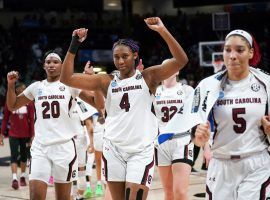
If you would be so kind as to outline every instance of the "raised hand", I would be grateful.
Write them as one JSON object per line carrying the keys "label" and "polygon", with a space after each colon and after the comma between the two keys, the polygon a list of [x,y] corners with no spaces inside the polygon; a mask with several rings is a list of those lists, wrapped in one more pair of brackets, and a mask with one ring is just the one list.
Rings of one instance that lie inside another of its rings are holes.
{"label": "raised hand", "polygon": [[91,66],[91,62],[89,61],[88,60],[84,68],[84,73],[87,74],[91,75],[95,74],[94,69],[93,71],[93,66]]}
{"label": "raised hand", "polygon": [[200,147],[205,145],[208,141],[210,137],[210,125],[208,121],[207,123],[203,124],[199,124],[196,129],[195,135],[194,142],[197,146],[201,146]]}
{"label": "raised hand", "polygon": [[160,18],[158,17],[152,17],[144,19],[145,22],[148,27],[153,30],[158,32],[164,29],[165,27]]}
{"label": "raised hand", "polygon": [[136,68],[138,70],[141,72],[144,70],[144,66],[142,62],[142,58],[141,60],[140,58],[139,63]]}
{"label": "raised hand", "polygon": [[7,80],[8,84],[15,84],[15,83],[19,78],[19,73],[16,71],[12,71],[8,73],[7,76]]}
{"label": "raised hand", "polygon": [[76,36],[76,34],[79,38],[78,41],[81,42],[83,42],[87,37],[87,35],[88,29],[84,28],[78,28],[80,29],[75,29],[72,34],[72,36]]}

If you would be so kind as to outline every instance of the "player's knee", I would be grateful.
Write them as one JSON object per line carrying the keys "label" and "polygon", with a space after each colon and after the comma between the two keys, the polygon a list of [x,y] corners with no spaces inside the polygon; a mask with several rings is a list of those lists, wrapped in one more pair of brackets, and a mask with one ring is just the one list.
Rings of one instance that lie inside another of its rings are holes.
{"label": "player's knee", "polygon": [[186,199],[187,193],[187,189],[180,187],[175,187],[173,193],[175,197],[178,197],[178,199]]}
{"label": "player's knee", "polygon": [[80,177],[79,175],[77,182],[77,186],[79,190],[86,190],[86,180],[84,176]]}
{"label": "player's knee", "polygon": [[126,198],[124,199],[129,200],[143,200],[143,196],[144,190],[142,189],[138,189],[138,190],[134,195],[134,197],[131,193],[131,189],[130,188],[126,188],[126,196],[125,194]]}

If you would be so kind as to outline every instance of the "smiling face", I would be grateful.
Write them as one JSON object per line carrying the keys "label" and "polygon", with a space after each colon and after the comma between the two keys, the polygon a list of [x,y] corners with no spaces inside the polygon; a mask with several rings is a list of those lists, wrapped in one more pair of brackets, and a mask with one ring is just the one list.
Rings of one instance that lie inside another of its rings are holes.
{"label": "smiling face", "polygon": [[114,63],[118,71],[119,69],[120,73],[120,74],[122,78],[127,78],[132,76],[135,72],[135,61],[138,56],[138,53],[136,52],[133,53],[129,47],[125,45],[118,45],[114,48],[113,53],[113,57]]}
{"label": "smiling face", "polygon": [[54,57],[50,57],[50,56],[46,58],[44,64],[44,68],[46,72],[47,76],[47,78],[50,82],[50,80],[54,80],[59,79],[61,71],[62,63],[60,60]]}
{"label": "smiling face", "polygon": [[228,71],[228,78],[232,80],[240,80],[248,75],[249,71],[249,61],[253,56],[253,48],[250,48],[250,46],[246,40],[242,37],[237,35],[231,35],[225,42],[224,50],[223,51],[223,55],[224,63]]}

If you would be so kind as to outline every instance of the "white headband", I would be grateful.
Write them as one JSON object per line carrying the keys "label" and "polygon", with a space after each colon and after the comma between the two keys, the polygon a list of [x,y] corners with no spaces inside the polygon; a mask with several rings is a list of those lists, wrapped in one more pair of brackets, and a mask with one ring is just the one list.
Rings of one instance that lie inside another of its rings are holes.
{"label": "white headband", "polygon": [[62,62],[62,61],[59,55],[55,53],[51,53],[47,55],[45,59],[46,61],[49,57],[53,57],[57,59]]}
{"label": "white headband", "polygon": [[251,47],[253,46],[252,43],[253,45],[253,40],[251,35],[247,32],[243,30],[237,29],[239,30],[234,30],[229,33],[226,37],[226,39],[232,35],[239,35],[243,37],[247,40]]}

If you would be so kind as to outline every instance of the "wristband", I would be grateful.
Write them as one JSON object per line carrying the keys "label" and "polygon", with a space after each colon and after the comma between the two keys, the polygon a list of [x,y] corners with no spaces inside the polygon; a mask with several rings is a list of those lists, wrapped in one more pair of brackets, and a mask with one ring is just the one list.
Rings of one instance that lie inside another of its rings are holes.
{"label": "wristband", "polygon": [[77,35],[73,36],[72,35],[72,39],[68,50],[71,54],[76,54],[77,51],[81,43],[79,40],[79,36]]}

